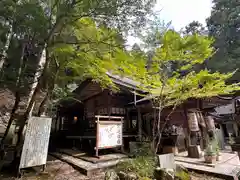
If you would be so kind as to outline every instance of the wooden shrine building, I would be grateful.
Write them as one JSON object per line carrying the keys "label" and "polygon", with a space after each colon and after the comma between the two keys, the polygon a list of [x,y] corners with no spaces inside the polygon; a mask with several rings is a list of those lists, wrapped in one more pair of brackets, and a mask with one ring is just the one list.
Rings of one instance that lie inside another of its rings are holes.
{"label": "wooden shrine building", "polygon": [[[58,109],[57,116],[52,126],[52,132],[56,132],[61,135],[62,139],[60,143],[58,137],[58,145],[73,147],[90,152],[94,154],[101,149],[107,149],[117,147],[128,150],[130,141],[148,141],[151,139],[154,120],[156,116],[157,108],[151,103],[151,99],[143,98],[136,94],[145,93],[143,90],[139,89],[139,83],[136,82],[128,78],[122,77],[116,75],[108,74],[109,76],[119,89],[118,91],[114,92],[110,88],[102,89],[99,84],[88,79],[83,82],[74,90],[75,100],[70,100],[62,102]],[[197,133],[204,145],[204,131],[206,134],[206,122],[204,119],[204,113],[207,108],[208,100],[189,99],[188,101],[176,108],[170,116],[168,116],[171,111],[171,107],[164,110],[161,117],[164,120],[160,123],[165,123],[167,116],[168,119],[165,127],[167,131],[163,131],[163,136],[162,147],[167,146],[165,147],[177,146],[178,150],[182,151],[186,150],[189,144],[198,144],[191,139],[192,134],[195,138]],[[121,134],[117,137],[121,139],[115,142],[106,139],[101,133],[108,133],[104,136],[113,136],[117,132]],[[191,113],[195,113],[194,116],[197,120],[193,122],[190,117]],[[226,102],[221,101],[220,104],[224,104]],[[214,101],[213,106],[217,105]]]}

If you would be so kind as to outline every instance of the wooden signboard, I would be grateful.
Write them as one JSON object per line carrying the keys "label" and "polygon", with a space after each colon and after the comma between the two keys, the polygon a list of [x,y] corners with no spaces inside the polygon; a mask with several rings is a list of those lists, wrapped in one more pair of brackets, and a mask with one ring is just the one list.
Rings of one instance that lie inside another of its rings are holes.
{"label": "wooden signboard", "polygon": [[51,127],[52,118],[42,117],[31,117],[28,122],[27,128],[26,130],[25,139],[21,156],[20,164],[19,169],[43,165],[45,165],[47,160],[48,149],[49,139]]}
{"label": "wooden signboard", "polygon": [[[123,119],[122,117],[104,116],[96,116],[97,120],[96,123],[97,123],[96,142],[96,156],[98,156],[98,150],[101,149],[105,149],[117,147],[122,146],[122,135],[123,123]],[[107,119],[114,119],[114,121],[104,120],[106,121],[100,121],[100,118],[105,119],[108,117]]]}
{"label": "wooden signboard", "polygon": [[103,121],[99,121],[99,132],[98,137],[99,135],[98,147],[99,149],[104,148],[109,148],[119,146],[123,145],[122,144],[122,122],[120,121],[113,122]]}
{"label": "wooden signboard", "polygon": [[196,132],[194,131],[199,131],[198,120],[195,112],[189,112],[188,115],[188,123],[190,131]]}

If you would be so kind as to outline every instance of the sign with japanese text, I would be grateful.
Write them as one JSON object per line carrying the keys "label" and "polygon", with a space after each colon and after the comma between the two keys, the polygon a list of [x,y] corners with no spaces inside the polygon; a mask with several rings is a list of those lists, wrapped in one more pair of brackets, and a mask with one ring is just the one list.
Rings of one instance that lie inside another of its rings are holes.
{"label": "sign with japanese text", "polygon": [[27,128],[26,131],[24,143],[22,152],[21,157],[19,169],[37,166],[44,165],[46,164],[47,158],[49,141],[50,133],[51,128],[52,118],[42,117],[31,117],[28,122]]}
{"label": "sign with japanese text", "polygon": [[120,146],[122,145],[122,122],[120,121],[100,121],[99,122],[98,129],[99,127],[98,136],[99,136],[97,145],[99,149],[104,148],[108,148]]}

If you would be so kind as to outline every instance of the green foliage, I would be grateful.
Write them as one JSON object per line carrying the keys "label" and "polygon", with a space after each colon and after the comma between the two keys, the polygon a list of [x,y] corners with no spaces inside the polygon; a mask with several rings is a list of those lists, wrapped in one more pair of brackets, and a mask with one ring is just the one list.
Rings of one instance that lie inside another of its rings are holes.
{"label": "green foliage", "polygon": [[[110,86],[114,86],[111,80],[106,73],[111,70],[113,72],[118,70],[118,66],[115,65],[116,57],[121,50],[122,46],[121,42],[118,41],[118,34],[116,30],[107,28],[103,26],[97,27],[96,23],[90,18],[84,18],[72,25],[71,27],[72,33],[70,37],[65,37],[68,41],[57,41],[54,47],[49,50],[52,51],[52,56],[55,58],[59,65],[58,69],[59,69],[58,77],[57,81],[62,84],[67,83],[71,81],[81,81],[87,78],[91,78],[95,81],[100,83],[103,87]],[[66,70],[72,72],[66,76]]]}
{"label": "green foliage", "polygon": [[[219,71],[224,73],[236,70],[240,65],[240,60],[239,62],[240,54],[239,44],[240,45],[239,27],[240,15],[239,17],[240,9],[240,5],[238,1],[234,0],[213,0],[213,6],[211,16],[207,20],[207,24],[209,31],[209,35],[215,38],[214,47],[216,51],[211,61],[207,62],[207,67],[214,71]],[[230,79],[239,82],[239,71]]]}
{"label": "green foliage", "polygon": [[190,180],[191,178],[188,172],[182,171],[178,172],[176,172],[175,175],[176,178],[180,180]]}
{"label": "green foliage", "polygon": [[221,94],[228,94],[240,89],[238,84],[227,85],[226,80],[230,78],[234,73],[231,72],[224,74],[218,72],[212,73],[205,69],[195,71],[194,67],[202,64],[212,56],[214,50],[211,46],[214,40],[205,36],[201,36],[197,34],[182,36],[179,33],[169,30],[161,38],[161,45],[155,51],[150,68],[146,69],[146,59],[139,59],[136,61],[133,57],[125,55],[125,61],[122,61],[120,66],[126,68],[123,68],[124,73],[141,82],[141,88],[142,88],[150,93],[149,98],[157,99],[158,103],[161,99],[161,108],[163,108],[172,105],[177,105],[185,101],[190,98],[202,98],[215,96]]}
{"label": "green foliage", "polygon": [[196,34],[201,35],[207,35],[206,32],[207,32],[204,26],[200,22],[196,21],[193,21],[190,23],[182,30],[184,35],[192,35]]}
{"label": "green foliage", "polygon": [[133,149],[131,153],[131,156],[135,157],[142,156],[154,156],[154,154],[153,154],[151,145],[153,145],[149,142],[131,142],[134,143],[135,146],[131,149]]}
{"label": "green foliage", "polygon": [[140,177],[139,180],[153,180],[147,177]]}
{"label": "green foliage", "polygon": [[217,155],[219,155],[220,151],[219,144],[217,139],[216,136],[215,136],[213,140],[212,139],[211,144],[213,148]]}
{"label": "green foliage", "polygon": [[143,177],[147,178],[146,177],[150,178],[153,177],[153,172],[155,168],[156,163],[154,158],[152,157],[142,156],[138,156],[140,157],[136,157],[136,158],[121,162],[117,165],[116,170],[118,172],[122,171],[126,173],[131,172],[135,173],[139,176],[138,177],[144,178]]}
{"label": "green foliage", "polygon": [[229,144],[231,145],[235,143],[234,136],[233,138],[232,134],[229,134]]}
{"label": "green foliage", "polygon": [[[34,0],[2,0],[0,3],[0,50],[4,47],[10,27],[13,27],[13,34],[4,69],[4,75],[0,77],[1,85],[10,89],[14,92],[20,89],[26,97],[33,82],[34,76],[38,70],[37,64],[41,53],[45,45],[47,46],[47,61],[49,65],[43,75],[41,81],[41,89],[44,91],[55,91],[54,88],[62,88],[62,92],[66,90],[66,86],[73,83],[78,83],[87,78],[91,77],[96,81],[101,83],[104,88],[107,85],[114,86],[106,74],[107,71],[116,69],[114,61],[110,58],[114,56],[115,51],[123,51],[124,38],[123,34],[126,34],[130,29],[133,30],[144,25],[146,20],[145,16],[150,12],[155,2],[154,0],[140,1],[136,1],[122,0],[118,1],[112,0],[96,1],[79,1],[57,0],[46,1]],[[24,59],[22,65],[20,63],[22,48],[25,44],[27,46],[24,50]],[[19,86],[16,88],[16,81],[18,78],[18,72],[22,67]],[[62,94],[64,99],[66,96]]]}
{"label": "green foliage", "polygon": [[216,155],[216,150],[212,144],[211,143],[209,144],[208,145],[205,151],[205,155],[209,156],[213,156]]}

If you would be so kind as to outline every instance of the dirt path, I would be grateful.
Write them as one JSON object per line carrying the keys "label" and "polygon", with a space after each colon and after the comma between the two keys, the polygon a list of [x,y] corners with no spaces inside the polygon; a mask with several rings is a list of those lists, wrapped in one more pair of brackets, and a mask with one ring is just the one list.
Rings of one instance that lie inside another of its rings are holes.
{"label": "dirt path", "polygon": [[204,174],[200,174],[193,172],[191,172],[191,176],[192,180],[224,180],[224,179],[211,176]]}
{"label": "dirt path", "polygon": [[[30,169],[25,171],[21,180],[99,180],[103,179],[104,175],[104,173],[98,174],[96,176],[92,177],[87,177],[76,170],[71,166],[66,163],[63,162],[52,157],[47,158],[49,159],[46,168],[46,172],[44,173],[39,173],[39,168]],[[10,172],[9,171],[5,171],[4,176],[2,173],[0,176],[0,180],[14,180],[17,178],[13,178]]]}

